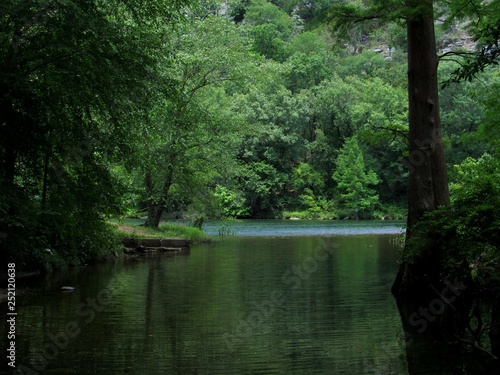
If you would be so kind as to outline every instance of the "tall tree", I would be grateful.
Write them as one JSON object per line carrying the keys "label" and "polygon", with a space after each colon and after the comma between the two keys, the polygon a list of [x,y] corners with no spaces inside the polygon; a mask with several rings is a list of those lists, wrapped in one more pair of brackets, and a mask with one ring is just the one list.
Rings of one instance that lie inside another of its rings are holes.
{"label": "tall tree", "polygon": [[[358,8],[351,6],[333,7],[329,17],[334,20],[337,28],[348,27],[363,20],[389,20],[402,17],[406,22],[408,45],[408,90],[409,112],[409,171],[407,239],[414,234],[412,229],[425,213],[449,203],[447,175],[442,142],[439,109],[437,72],[438,62],[435,39],[434,24],[434,5],[432,0],[407,0],[403,3],[391,0],[374,1],[371,8]],[[427,278],[436,276],[437,270],[433,270],[428,266],[436,264],[435,259],[438,252],[435,248],[427,253],[428,259],[419,264],[407,262],[402,262],[393,290],[394,294],[413,295],[417,291],[429,294]]]}
{"label": "tall tree", "polygon": [[[447,286],[444,273],[446,269],[444,245],[434,241],[429,233],[419,236],[419,225],[427,214],[449,204],[448,182],[441,133],[439,109],[437,71],[438,63],[434,27],[434,5],[432,0],[407,0],[403,2],[390,0],[378,0],[373,7],[359,10],[352,7],[344,7],[333,13],[345,25],[363,20],[405,18],[408,43],[408,92],[409,114],[409,173],[407,226],[405,247],[403,257],[392,291],[397,300],[404,330],[410,334],[415,332],[415,315],[422,314],[422,306],[431,306],[436,297],[436,290],[442,290]],[[460,343],[458,339],[463,333],[468,321],[470,306],[470,293],[460,291],[460,297],[454,299],[453,304],[444,305],[439,319],[432,317],[425,324],[433,322],[435,330],[428,328],[427,333],[438,333],[430,339],[444,344],[445,340]],[[417,345],[426,345],[426,336],[415,333],[410,339]],[[467,277],[468,267],[462,262],[460,272],[460,278]],[[414,367],[414,361],[409,354],[409,369]],[[439,227],[432,230],[439,231]]]}
{"label": "tall tree", "polygon": [[407,21],[408,53],[408,87],[409,109],[409,160],[410,164],[409,183],[408,222],[409,232],[411,236],[411,229],[424,213],[449,204],[448,183],[441,134],[441,125],[440,121],[437,72],[438,62],[435,39],[433,9],[433,1],[407,1],[411,13]]}
{"label": "tall tree", "polygon": [[6,0],[0,3],[0,240],[4,257],[8,248],[10,258],[19,260],[19,266],[43,262],[44,248],[56,249],[63,258],[71,256],[76,262],[86,262],[103,241],[96,233],[103,234],[103,217],[117,209],[117,193],[109,165],[131,153],[135,122],[148,108],[147,96],[150,85],[157,77],[157,54],[174,19],[180,18],[183,0],[171,2],[159,0],[144,4],[132,0],[100,1],[77,0],[63,1]]}
{"label": "tall tree", "polygon": [[333,174],[333,178],[337,183],[337,190],[340,195],[339,200],[342,206],[352,210],[355,219],[359,220],[360,216],[372,208],[378,201],[378,195],[368,186],[378,184],[378,179],[375,173],[371,170],[366,170],[363,155],[356,137],[352,137],[345,142],[339,153],[336,163],[336,169]]}
{"label": "tall tree", "polygon": [[[202,19],[191,18],[172,35],[172,47],[175,56],[174,63],[163,69],[165,77],[174,81],[175,85],[171,90],[169,95],[160,95],[150,116],[153,131],[145,140],[145,159],[149,160],[143,164],[143,168],[148,207],[147,226],[157,228],[164,212],[172,197],[172,189],[175,184],[184,184],[184,190],[195,183],[193,179],[185,178],[199,174],[202,170],[206,177],[213,175],[222,164],[224,151],[231,152],[231,148],[225,143],[235,131],[234,122],[220,116],[221,112],[216,103],[219,96],[224,97],[224,85],[234,85],[233,89],[246,78],[243,72],[244,61],[250,61],[249,46],[244,35],[235,24],[220,16],[212,15]],[[206,95],[211,90],[212,95]]]}

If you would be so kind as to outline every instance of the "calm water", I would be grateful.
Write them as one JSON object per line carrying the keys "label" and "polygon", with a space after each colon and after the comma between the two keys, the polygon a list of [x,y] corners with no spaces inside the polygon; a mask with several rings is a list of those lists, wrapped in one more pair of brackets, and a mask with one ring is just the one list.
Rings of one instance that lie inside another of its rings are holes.
{"label": "calm water", "polygon": [[[361,224],[358,232],[344,223],[316,222],[317,231],[331,235],[309,235],[314,222],[287,222],[302,234],[291,237],[282,222],[259,224],[264,237],[254,237],[256,222],[250,224],[251,228],[234,228],[248,235],[229,237],[211,244],[193,246],[189,253],[172,256],[156,256],[133,261],[118,260],[112,263],[60,273],[38,282],[37,292],[17,299],[18,312],[16,330],[17,363],[37,373],[44,374],[399,374],[408,374],[404,341],[401,323],[390,289],[398,267],[396,238],[395,223]],[[59,290],[64,284],[76,287],[74,292],[64,293]],[[0,325],[3,338],[6,326]]]}
{"label": "calm water", "polygon": [[218,234],[220,229],[224,226],[231,232],[238,236],[307,236],[316,235],[320,236],[343,235],[378,234],[398,234],[403,232],[402,226],[405,224],[400,221],[337,221],[291,220],[247,220],[225,221],[217,221],[213,220],[206,223],[203,228],[208,234]]}

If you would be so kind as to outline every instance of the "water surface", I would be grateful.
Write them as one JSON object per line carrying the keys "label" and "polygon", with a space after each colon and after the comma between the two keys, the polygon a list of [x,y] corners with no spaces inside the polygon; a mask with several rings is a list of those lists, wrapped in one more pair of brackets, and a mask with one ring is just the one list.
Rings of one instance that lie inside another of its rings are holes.
{"label": "water surface", "polygon": [[[171,256],[155,256],[76,269],[56,274],[37,282],[37,292],[18,299],[17,334],[16,340],[18,364],[41,373],[82,374],[408,374],[401,322],[390,290],[397,268],[398,246],[394,234],[364,234],[368,228],[361,228],[356,236],[343,234],[287,236],[274,227],[272,236],[233,236],[210,244],[193,246],[190,252]],[[297,230],[311,231],[310,222],[293,224]],[[331,223],[320,223],[316,231],[332,231]],[[62,285],[76,286],[74,293],[64,293],[59,290]],[[337,231],[353,230],[346,225]],[[244,233],[253,233],[251,228]]]}
{"label": "water surface", "polygon": [[380,234],[399,234],[403,232],[405,223],[401,221],[367,221],[341,220],[331,221],[327,220],[323,221],[317,220],[240,220],[228,221],[213,220],[205,222],[203,229],[210,234],[218,234],[220,229],[224,227],[230,231],[233,235],[240,236],[320,236],[343,235]]}

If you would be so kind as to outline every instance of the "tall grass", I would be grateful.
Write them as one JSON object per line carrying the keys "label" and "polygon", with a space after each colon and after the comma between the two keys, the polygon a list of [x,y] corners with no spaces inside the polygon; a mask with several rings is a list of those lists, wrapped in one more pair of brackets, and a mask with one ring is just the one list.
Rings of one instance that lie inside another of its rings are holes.
{"label": "tall grass", "polygon": [[192,242],[204,242],[210,240],[210,236],[206,234],[203,230],[190,226],[174,223],[161,223],[158,229],[146,227],[142,225],[123,224],[119,222],[110,222],[110,224],[117,236],[122,237],[149,238],[184,238],[189,240]]}

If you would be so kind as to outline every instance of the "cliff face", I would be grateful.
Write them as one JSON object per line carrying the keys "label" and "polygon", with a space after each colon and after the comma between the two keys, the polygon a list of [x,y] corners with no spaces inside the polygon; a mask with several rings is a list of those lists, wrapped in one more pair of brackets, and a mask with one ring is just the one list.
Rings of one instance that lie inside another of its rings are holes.
{"label": "cliff face", "polygon": [[[476,50],[476,43],[471,36],[464,32],[459,35],[460,36],[446,34],[442,37],[436,40],[436,45],[439,56],[440,55],[453,51],[465,50],[466,51],[472,51]],[[379,53],[387,60],[391,60],[393,55],[396,51],[396,47],[388,45],[390,44],[383,42],[378,46],[370,50]]]}
{"label": "cliff face", "polygon": [[458,50],[474,51],[476,48],[476,43],[471,36],[466,33],[467,32],[463,32],[457,35],[450,34],[446,34],[437,40],[437,47],[439,54],[442,54]]}

